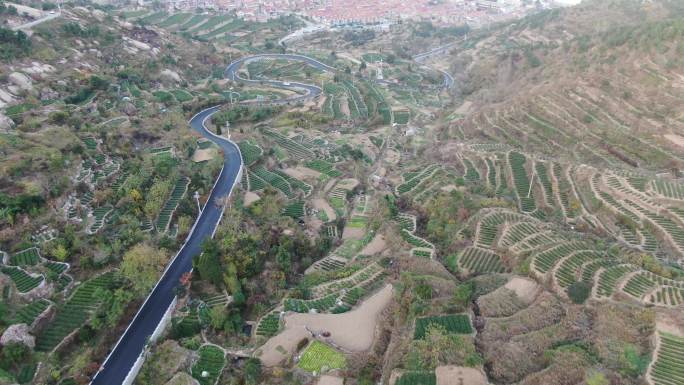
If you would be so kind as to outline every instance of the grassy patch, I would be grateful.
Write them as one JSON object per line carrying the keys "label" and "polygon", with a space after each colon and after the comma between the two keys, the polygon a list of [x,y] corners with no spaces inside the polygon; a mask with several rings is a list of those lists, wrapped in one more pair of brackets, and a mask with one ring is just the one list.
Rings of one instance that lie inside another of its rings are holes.
{"label": "grassy patch", "polygon": [[313,341],[302,355],[298,365],[302,369],[311,372],[321,372],[322,368],[331,369],[343,369],[346,365],[346,359],[344,355],[331,347],[318,341]]}

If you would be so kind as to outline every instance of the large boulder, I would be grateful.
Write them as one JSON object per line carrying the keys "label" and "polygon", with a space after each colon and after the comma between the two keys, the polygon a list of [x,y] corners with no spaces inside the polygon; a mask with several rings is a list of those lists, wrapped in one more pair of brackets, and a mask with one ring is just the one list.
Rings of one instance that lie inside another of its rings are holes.
{"label": "large boulder", "polygon": [[0,131],[7,131],[11,130],[14,126],[15,125],[13,121],[8,117],[1,113],[0,114]]}
{"label": "large boulder", "polygon": [[23,344],[32,349],[35,347],[35,337],[30,334],[29,331],[30,329],[28,325],[22,323],[12,325],[7,328],[0,338],[0,345],[5,346],[9,344],[16,343]]}
{"label": "large boulder", "polygon": [[160,74],[161,81],[175,83],[180,83],[182,80],[179,74],[173,71],[168,69],[164,69]]}
{"label": "large boulder", "polygon": [[26,75],[22,73],[18,72],[13,72],[9,75],[8,80],[19,88],[26,90],[31,90],[33,87],[31,79]]}

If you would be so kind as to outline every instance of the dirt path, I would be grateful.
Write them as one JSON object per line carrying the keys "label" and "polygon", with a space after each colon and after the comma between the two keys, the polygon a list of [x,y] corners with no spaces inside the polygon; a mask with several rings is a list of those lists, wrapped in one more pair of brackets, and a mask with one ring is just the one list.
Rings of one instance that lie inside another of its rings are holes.
{"label": "dirt path", "polygon": [[313,207],[317,209],[325,212],[329,221],[334,221],[336,218],[336,214],[332,207],[330,206],[328,202],[323,199],[319,198],[312,201]]}
{"label": "dirt path", "polygon": [[288,314],[284,317],[285,329],[279,334],[268,340],[256,353],[265,365],[270,367],[275,366],[295,353],[298,342],[305,338],[312,338],[309,330],[315,333],[330,332],[331,336],[324,340],[346,351],[359,352],[367,350],[371,347],[374,340],[377,320],[381,313],[392,299],[393,293],[392,286],[388,285],[362,303],[359,307],[349,312],[341,314],[302,314],[298,313]]}
{"label": "dirt path", "polygon": [[363,250],[360,253],[360,255],[366,255],[370,256],[378,254],[385,250],[387,247],[386,240],[382,234],[377,234],[369,244],[365,246]]}

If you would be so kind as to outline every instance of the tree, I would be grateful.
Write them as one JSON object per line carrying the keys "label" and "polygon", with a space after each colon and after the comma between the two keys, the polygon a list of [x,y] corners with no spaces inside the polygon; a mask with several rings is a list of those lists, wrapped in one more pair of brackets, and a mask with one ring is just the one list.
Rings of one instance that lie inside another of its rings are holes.
{"label": "tree", "polygon": [[584,303],[591,294],[592,286],[588,283],[580,281],[581,282],[576,282],[572,284],[568,287],[567,292],[569,297],[574,303],[579,304]]}
{"label": "tree", "polygon": [[165,201],[171,190],[171,183],[167,180],[156,180],[150,189],[147,195],[145,204],[144,208],[145,214],[149,217],[156,217],[159,213],[165,202]]}
{"label": "tree", "polygon": [[217,241],[213,239],[207,238],[202,244],[202,252],[200,256],[193,261],[194,266],[197,270],[201,279],[208,281],[217,286],[221,285],[222,279],[222,269],[219,256],[220,252],[219,246]]}
{"label": "tree", "polygon": [[257,358],[251,358],[246,361],[244,368],[244,380],[247,385],[256,385],[261,383],[262,370],[261,361]]}
{"label": "tree", "polygon": [[57,261],[64,262],[68,256],[68,252],[64,244],[60,243],[58,245],[51,250],[51,254]]}
{"label": "tree", "polygon": [[147,243],[141,243],[136,245],[125,253],[123,259],[121,266],[121,273],[132,282],[134,291],[136,295],[141,296],[145,294],[155,285],[161,274],[164,270],[168,261],[168,256],[160,249],[155,248]]}
{"label": "tree", "polygon": [[209,312],[209,317],[210,325],[216,330],[222,330],[228,317],[228,313],[225,307],[221,306],[214,306]]}

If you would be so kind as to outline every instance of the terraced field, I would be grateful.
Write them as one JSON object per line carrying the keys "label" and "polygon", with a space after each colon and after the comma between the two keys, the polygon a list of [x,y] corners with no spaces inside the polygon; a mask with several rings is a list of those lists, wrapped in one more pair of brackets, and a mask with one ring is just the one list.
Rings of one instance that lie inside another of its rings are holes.
{"label": "terraced field", "polygon": [[460,268],[470,273],[500,273],[505,271],[505,267],[498,255],[485,249],[474,247],[467,247],[458,258],[458,264]]}
{"label": "terraced field", "polygon": [[[202,385],[213,385],[219,377],[226,363],[225,354],[221,349],[213,345],[203,345],[198,351],[199,358],[193,366],[191,371],[194,378]],[[202,375],[206,372],[206,376]]]}
{"label": "terraced field", "polygon": [[274,141],[278,145],[285,149],[292,158],[301,160],[315,157],[312,151],[301,144],[296,142],[281,134],[275,131],[268,129],[263,129],[263,134],[267,137]]}
{"label": "terraced field", "polygon": [[40,260],[40,254],[37,248],[30,248],[25,250],[18,252],[10,256],[9,263],[10,265],[19,266],[32,266],[37,265]]}
{"label": "terraced field", "polygon": [[518,198],[520,203],[520,207],[523,212],[532,213],[536,208],[536,204],[532,192],[527,172],[525,168],[526,158],[523,154],[516,152],[510,152],[508,158]]}
{"label": "terraced field", "polygon": [[24,270],[20,268],[14,267],[3,267],[0,271],[11,279],[20,293],[27,293],[39,286],[43,282],[45,278],[41,275],[30,275]]}
{"label": "terraced field", "polygon": [[76,287],[73,293],[63,306],[58,310],[54,319],[36,338],[36,350],[46,352],[53,350],[68,334],[81,327],[88,319],[93,311],[98,305],[98,301],[94,296],[95,291],[99,288],[109,288],[115,281],[113,273],[107,273],[91,279]]}
{"label": "terraced field", "polygon": [[452,315],[434,316],[418,318],[416,320],[416,324],[414,334],[414,339],[421,339],[425,338],[426,333],[430,325],[438,325],[443,327],[447,333],[462,334],[469,334],[473,333],[473,328],[472,328],[469,315],[463,314],[454,314]]}
{"label": "terraced field", "polygon": [[327,368],[329,370],[346,368],[346,359],[344,355],[330,346],[316,340],[313,340],[306,349],[299,360],[298,367],[306,371],[311,372],[320,373],[323,368]]}
{"label": "terraced field", "polygon": [[176,182],[168,200],[167,200],[162,209],[157,220],[156,227],[158,231],[163,232],[167,231],[174,212],[177,208],[178,204],[185,194],[190,181],[185,177],[181,177]]}
{"label": "terraced field", "polygon": [[650,375],[651,379],[655,385],[679,385],[684,383],[684,338],[663,332],[659,332],[659,338],[660,344],[655,361],[650,369]]}
{"label": "terraced field", "polygon": [[44,299],[38,299],[22,307],[15,315],[15,321],[20,323],[24,323],[28,325],[31,325],[39,315],[43,313],[51,304],[48,300]]}

